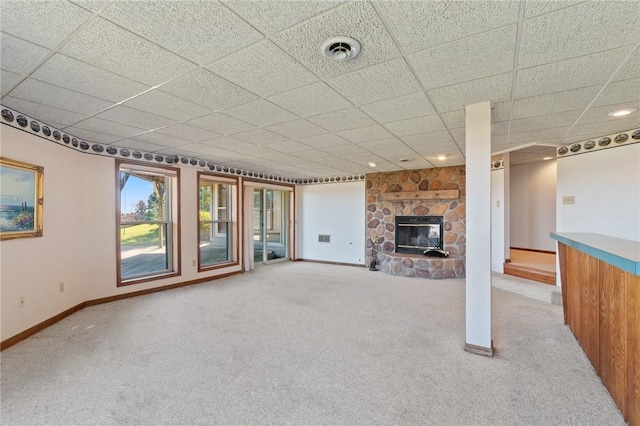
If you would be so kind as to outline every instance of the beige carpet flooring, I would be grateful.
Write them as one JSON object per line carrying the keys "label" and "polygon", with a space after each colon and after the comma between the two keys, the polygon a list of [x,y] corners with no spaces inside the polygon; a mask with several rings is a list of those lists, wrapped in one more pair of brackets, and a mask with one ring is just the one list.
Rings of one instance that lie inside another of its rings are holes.
{"label": "beige carpet flooring", "polygon": [[624,425],[623,418],[576,341],[562,321],[562,307],[497,289],[493,290],[493,335],[497,356],[488,358],[464,352],[464,280],[435,280],[395,277],[361,268],[298,262],[288,262],[259,268],[253,272],[208,283],[87,308],[1,353],[1,421],[2,425],[177,424],[260,424],[369,425],[373,424],[462,425]]}

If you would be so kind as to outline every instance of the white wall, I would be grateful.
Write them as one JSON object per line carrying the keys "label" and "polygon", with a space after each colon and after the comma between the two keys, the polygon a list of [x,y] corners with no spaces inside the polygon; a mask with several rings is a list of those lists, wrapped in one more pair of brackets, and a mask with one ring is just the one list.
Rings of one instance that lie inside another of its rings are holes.
{"label": "white wall", "polygon": [[495,272],[503,273],[503,264],[508,255],[505,251],[505,169],[499,169],[491,171],[491,202],[492,206],[491,211],[491,270]]}
{"label": "white wall", "polygon": [[557,173],[555,160],[549,160],[514,166],[510,167],[510,242],[512,247],[551,251],[555,251],[555,242],[548,235],[556,229],[556,183]]}
{"label": "white wall", "polygon": [[[0,154],[4,157],[44,167],[44,188],[43,237],[0,241],[1,319],[0,339],[5,340],[21,332],[85,301],[128,293],[194,280],[212,278],[218,275],[242,270],[240,265],[199,273],[192,262],[197,256],[197,168],[181,167],[180,193],[181,221],[181,275],[174,277],[121,287],[117,287],[116,266],[116,166],[113,158],[81,153],[2,124],[0,128],[2,142]],[[18,309],[19,297],[25,297],[25,307]],[[64,282],[64,293],[58,291],[60,282]]]}
{"label": "white wall", "polygon": [[[636,143],[557,159],[557,207],[556,231],[561,232],[591,232],[640,242],[640,143]],[[575,205],[562,205],[562,196],[575,196]]]}
{"label": "white wall", "polygon": [[[298,220],[299,226],[298,257],[303,259],[345,263],[360,264],[364,265],[365,251],[365,182],[350,182],[344,183],[302,186],[298,187]],[[318,243],[318,234],[330,234],[331,243]]]}

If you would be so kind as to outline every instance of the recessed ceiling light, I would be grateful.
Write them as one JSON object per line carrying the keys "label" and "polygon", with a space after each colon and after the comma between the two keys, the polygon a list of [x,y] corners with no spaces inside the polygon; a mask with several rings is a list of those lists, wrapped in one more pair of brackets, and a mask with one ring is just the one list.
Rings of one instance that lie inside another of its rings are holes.
{"label": "recessed ceiling light", "polygon": [[368,162],[368,165],[371,167],[376,167],[376,163],[374,162]]}
{"label": "recessed ceiling light", "polygon": [[638,110],[635,108],[626,108],[628,109],[624,109],[613,111],[607,114],[608,116],[613,117],[620,117],[628,115]]}
{"label": "recessed ceiling light", "polygon": [[446,159],[446,155],[440,155],[436,158],[441,161],[442,161]]}
{"label": "recessed ceiling light", "polygon": [[549,160],[553,158],[554,157],[544,157],[543,160]]}

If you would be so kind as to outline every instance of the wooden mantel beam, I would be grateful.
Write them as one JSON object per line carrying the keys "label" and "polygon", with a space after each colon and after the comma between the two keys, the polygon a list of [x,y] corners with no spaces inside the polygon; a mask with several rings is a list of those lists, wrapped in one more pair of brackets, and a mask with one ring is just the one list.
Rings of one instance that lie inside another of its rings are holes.
{"label": "wooden mantel beam", "polygon": [[380,194],[378,198],[382,201],[403,200],[414,200],[437,199],[458,199],[460,190],[433,190],[423,191],[401,192],[393,192]]}

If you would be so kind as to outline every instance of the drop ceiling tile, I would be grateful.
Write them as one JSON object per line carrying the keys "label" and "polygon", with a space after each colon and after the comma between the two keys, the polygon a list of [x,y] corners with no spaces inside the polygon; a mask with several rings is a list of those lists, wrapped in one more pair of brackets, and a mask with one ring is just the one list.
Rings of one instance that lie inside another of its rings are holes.
{"label": "drop ceiling tile", "polygon": [[357,105],[361,105],[401,96],[421,91],[419,84],[403,58],[395,59],[335,77],[328,82],[336,91]]}
{"label": "drop ceiling tile", "polygon": [[254,128],[253,125],[219,113],[216,113],[190,120],[185,123],[222,134],[230,134]]}
{"label": "drop ceiling tile", "polygon": [[612,105],[624,102],[633,102],[635,101],[640,102],[640,78],[633,79],[613,82],[607,85],[595,102],[594,106]]}
{"label": "drop ceiling tile", "polygon": [[49,54],[50,50],[32,43],[19,39],[4,33],[0,33],[0,41],[2,64],[1,62],[2,69],[20,74],[27,74]]}
{"label": "drop ceiling tile", "polygon": [[583,110],[593,99],[600,89],[599,85],[585,88],[576,89],[515,100],[514,105],[513,118],[520,118],[543,115],[582,109]]}
{"label": "drop ceiling tile", "polygon": [[427,161],[421,157],[416,157],[407,162],[394,161],[394,164],[406,170],[417,170],[422,169],[433,168],[434,166],[433,164]]}
{"label": "drop ceiling tile", "polygon": [[71,126],[64,128],[64,132],[65,132],[76,137],[87,141],[108,144],[119,141],[123,138],[119,136],[83,129],[73,126]]}
{"label": "drop ceiling tile", "polygon": [[116,2],[103,13],[104,17],[151,41],[196,63],[203,65],[251,44],[263,38],[262,34],[222,4],[209,1],[179,1],[175,2],[149,1],[135,1],[133,2]]}
{"label": "drop ceiling tile", "polygon": [[220,134],[182,123],[174,125],[157,130],[157,133],[178,137],[193,142],[198,142],[221,136]]}
{"label": "drop ceiling tile", "polygon": [[124,103],[123,105],[177,121],[182,121],[205,115],[211,113],[211,110],[196,104],[168,94],[159,90],[155,89],[144,93]]}
{"label": "drop ceiling tile", "polygon": [[268,127],[269,128],[266,129],[292,139],[307,137],[327,133],[325,129],[319,127],[308,121],[303,119],[283,123]]}
{"label": "drop ceiling tile", "polygon": [[613,133],[626,131],[640,127],[640,116],[636,114],[632,118],[614,120],[603,122],[597,122],[577,125],[567,134],[567,138],[581,136],[585,140],[608,135]]}
{"label": "drop ceiling tile", "polygon": [[194,152],[198,154],[203,154],[215,156],[217,155],[224,156],[228,151],[220,148],[205,144],[197,143],[191,144],[180,146],[180,150],[181,149]]}
{"label": "drop ceiling tile", "polygon": [[356,108],[349,108],[345,109],[315,116],[308,118],[309,120],[330,131],[335,132],[377,124],[369,117],[360,110]]}
{"label": "drop ceiling tile", "polygon": [[306,160],[313,160],[319,158],[327,157],[332,155],[331,153],[317,149],[308,149],[310,150],[298,151],[297,151],[291,154],[295,156]]}
{"label": "drop ceiling tile", "polygon": [[422,116],[435,114],[435,110],[423,92],[419,91],[408,95],[360,106],[360,108],[380,123],[384,123]]}
{"label": "drop ceiling tile", "polygon": [[519,2],[486,2],[464,1],[441,2],[429,1],[380,1],[375,4],[385,17],[390,29],[404,49],[405,53],[411,53],[501,27],[518,21]]}
{"label": "drop ceiling tile", "polygon": [[[460,146],[464,146],[466,142],[466,132],[465,127],[460,127],[462,128],[450,129],[449,131],[451,136]],[[492,143],[495,139],[495,137],[492,137]]]}
{"label": "drop ceiling tile", "polygon": [[502,121],[500,122],[492,123],[491,130],[491,134],[494,135],[498,135],[507,134],[509,131],[509,122],[507,121]]}
{"label": "drop ceiling tile", "polygon": [[281,142],[287,140],[287,138],[277,134],[264,129],[254,129],[247,131],[243,132],[234,134],[233,138],[241,140],[259,145],[264,145],[277,142]]}
{"label": "drop ceiling tile", "polygon": [[219,110],[233,107],[257,99],[256,95],[204,69],[200,69],[161,86],[160,90],[184,99],[215,110]]}
{"label": "drop ceiling tile", "polygon": [[43,124],[57,123],[66,126],[73,124],[86,118],[86,115],[81,114],[70,111],[25,100],[12,97],[14,96],[6,96],[2,101],[3,105],[12,108],[21,113],[35,118]]}
{"label": "drop ceiling tile", "polygon": [[254,102],[248,103],[225,110],[224,113],[228,115],[260,127],[271,125],[296,119],[296,115],[268,101],[262,99]]}
{"label": "drop ceiling tile", "polygon": [[[280,152],[280,153],[274,155],[262,157],[263,160],[269,162],[278,163],[284,165],[294,165],[299,163],[300,159],[297,157]],[[284,166],[282,169],[286,169]]]}
{"label": "drop ceiling tile", "polygon": [[[353,165],[353,163],[349,161],[336,156],[331,157],[325,157],[316,159],[315,162],[321,164],[340,170],[348,171]],[[363,150],[362,152],[366,154],[371,154]]]}
{"label": "drop ceiling tile", "polygon": [[254,157],[261,157],[277,155],[279,154],[279,152],[268,148],[263,146],[258,146],[236,150],[236,152],[253,156]]}
{"label": "drop ceiling tile", "polygon": [[94,117],[92,117],[75,124],[74,126],[81,129],[90,130],[102,133],[114,135],[123,138],[128,138],[145,132],[144,129],[134,127]]}
{"label": "drop ceiling tile", "polygon": [[316,83],[272,96],[268,99],[276,104],[302,117],[308,117],[342,109],[352,105],[338,93],[322,82]]}
{"label": "drop ceiling tile", "polygon": [[32,74],[33,78],[99,98],[115,102],[119,102],[144,91],[150,87],[139,83],[60,54],[56,54],[46,62]]}
{"label": "drop ceiling tile", "polygon": [[[349,2],[329,12],[279,34],[273,37],[273,41],[321,78],[327,78],[370,66],[400,56],[399,52],[381,20],[369,2]],[[344,62],[335,62],[317,53],[326,40],[337,36],[345,36],[350,37],[358,41],[362,47],[361,55],[350,61]]]}
{"label": "drop ceiling tile", "polygon": [[349,154],[370,154],[368,151],[358,145],[350,143],[329,147],[324,148],[320,148],[330,153],[335,156],[339,156]]}
{"label": "drop ceiling tile", "polygon": [[116,106],[98,114],[95,116],[98,118],[115,122],[147,130],[150,130],[168,126],[175,123],[175,121],[170,119],[152,114],[139,110],[120,105]]}
{"label": "drop ceiling tile", "polygon": [[112,2],[112,0],[70,0],[74,3],[80,6],[95,12],[99,12],[100,11]]}
{"label": "drop ceiling tile", "polygon": [[345,1],[345,0],[310,1],[276,2],[269,0],[261,0],[248,2],[244,0],[225,0],[224,3],[262,32],[266,34],[273,34],[279,32],[314,16]]}
{"label": "drop ceiling tile", "polygon": [[53,107],[75,112],[84,116],[92,115],[109,107],[113,104],[107,101],[63,88],[33,79],[29,78],[24,81],[12,91],[11,96]]}
{"label": "drop ceiling tile", "polygon": [[337,133],[339,136],[352,142],[362,142],[393,137],[393,135],[380,125],[375,125],[366,127],[339,132]]}
{"label": "drop ceiling tile", "polygon": [[392,133],[397,136],[404,136],[413,134],[433,132],[441,130],[445,130],[445,127],[438,115],[430,115],[428,116],[418,117],[384,124],[384,126]]}
{"label": "drop ceiling tile", "polygon": [[[408,57],[408,61],[413,67],[424,88],[428,89],[451,85],[503,73],[510,72],[513,67],[517,25],[513,24],[502,28],[484,33],[415,53]],[[434,72],[434,70],[446,70],[446,72]]]}
{"label": "drop ceiling tile", "polygon": [[125,139],[118,142],[114,145],[132,150],[135,150],[143,152],[157,153],[161,151],[166,151],[168,146],[146,142],[141,140],[133,139]]}
{"label": "drop ceiling tile", "polygon": [[20,80],[22,76],[5,70],[1,70],[0,79],[0,86],[1,96],[5,96]]}
{"label": "drop ceiling tile", "polygon": [[544,94],[590,86],[606,83],[615,70],[626,56],[628,49],[622,48],[552,63],[519,70],[516,79],[515,98],[521,98],[530,97]]}
{"label": "drop ceiling tile", "polygon": [[290,140],[281,142],[269,144],[267,147],[284,153],[294,153],[309,150],[309,146],[297,141]]}
{"label": "drop ceiling tile", "polygon": [[190,158],[198,155],[197,154],[197,153],[179,148],[172,147],[161,150],[157,152],[164,155],[176,155],[180,157],[185,157]]}
{"label": "drop ceiling tile", "polygon": [[92,13],[69,2],[53,0],[47,1],[39,1],[37,5],[26,3],[22,0],[3,0],[0,4],[0,14],[2,18],[0,25],[2,31],[33,43],[54,49],[84,22],[92,17]]}
{"label": "drop ceiling tile", "polygon": [[[603,51],[637,43],[637,33],[633,30],[640,25],[640,17],[637,2],[613,1],[601,2],[597,1],[585,3],[524,21],[519,62],[519,67],[529,67]],[[609,32],[610,28],[616,28]]]}
{"label": "drop ceiling tile", "polygon": [[446,127],[451,129],[455,128],[464,127],[466,123],[466,117],[464,109],[459,109],[441,113],[440,116],[442,120]]}
{"label": "drop ceiling tile", "polygon": [[572,111],[562,112],[556,114],[536,116],[511,120],[511,131],[515,133],[538,130],[542,129],[569,126],[573,124],[583,111],[581,110],[576,110]]}
{"label": "drop ceiling tile", "polygon": [[616,81],[631,79],[636,79],[640,77],[640,49],[637,49],[635,52],[623,66],[613,79]]}
{"label": "drop ceiling tile", "polygon": [[561,9],[568,7],[574,6],[580,3],[584,2],[584,0],[577,0],[571,1],[561,0],[563,1],[555,0],[537,0],[539,1],[527,2],[525,7],[525,18],[528,19],[537,16],[545,14]]}
{"label": "drop ceiling tile", "polygon": [[376,152],[379,150],[395,149],[402,148],[407,148],[407,145],[400,140],[394,137],[372,141],[358,143],[359,146],[369,151]]}
{"label": "drop ceiling tile", "polygon": [[422,156],[427,155],[445,155],[449,153],[460,153],[456,145],[452,143],[432,143],[430,144],[415,145],[413,148],[416,152]]}
{"label": "drop ceiling tile", "polygon": [[510,134],[509,141],[509,145],[530,142],[552,142],[556,140],[560,140],[567,132],[569,129],[569,125],[564,127],[538,130],[525,132],[513,133]]}
{"label": "drop ceiling tile", "polygon": [[460,109],[467,105],[485,101],[497,102],[506,101],[511,98],[511,85],[512,73],[507,73],[488,77],[487,77],[450,86],[443,87],[427,91],[430,98],[437,111],[442,112],[450,111]]}
{"label": "drop ceiling tile", "polygon": [[155,132],[148,132],[131,138],[131,140],[154,144],[155,145],[167,147],[174,147],[186,145],[193,143],[191,141],[173,136],[162,134]]}
{"label": "drop ceiling tile", "polygon": [[454,152],[446,153],[447,158],[444,160],[439,160],[438,157],[441,153],[436,152],[434,153],[424,153],[423,155],[425,159],[433,164],[437,167],[445,167],[457,165],[461,165],[465,164],[465,159],[463,155],[458,152]]}
{"label": "drop ceiling tile", "polygon": [[[611,117],[606,114],[621,109],[634,108],[638,109],[640,101],[633,101],[631,102],[627,102],[611,105],[601,106],[588,109],[577,124],[578,125],[597,122],[608,121],[619,121],[621,117]],[[640,115],[639,110],[625,117],[624,119]]]}
{"label": "drop ceiling tile", "polygon": [[212,139],[205,140],[201,141],[201,143],[232,151],[234,151],[245,148],[256,147],[256,144],[244,141],[227,136],[223,136]]}
{"label": "drop ceiling tile", "polygon": [[311,147],[318,148],[325,148],[334,146],[341,145],[348,143],[348,141],[334,134],[330,133],[321,135],[303,138],[300,138],[297,140]]}
{"label": "drop ceiling tile", "polygon": [[370,152],[365,154],[360,153],[348,154],[341,155],[340,158],[362,166],[366,166],[371,167],[367,164],[370,162],[376,163],[380,163],[385,161],[385,159],[376,154]]}
{"label": "drop ceiling tile", "polygon": [[263,97],[286,91],[318,81],[316,76],[270,41],[265,41],[226,57],[206,67],[207,68],[230,81]]}
{"label": "drop ceiling tile", "polygon": [[427,133],[406,136],[400,137],[401,140],[411,147],[416,146],[432,144],[437,144],[435,143],[444,144],[454,144],[453,140],[449,132],[445,130],[446,131],[439,131]]}
{"label": "drop ceiling tile", "polygon": [[[374,152],[379,156],[397,164],[403,164],[407,165],[415,158],[417,154],[415,150],[404,145],[404,146],[400,148],[386,149],[379,149]],[[400,162],[399,159],[406,159],[411,160],[406,162]]]}

